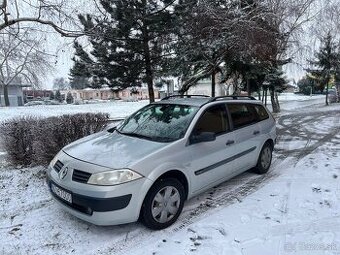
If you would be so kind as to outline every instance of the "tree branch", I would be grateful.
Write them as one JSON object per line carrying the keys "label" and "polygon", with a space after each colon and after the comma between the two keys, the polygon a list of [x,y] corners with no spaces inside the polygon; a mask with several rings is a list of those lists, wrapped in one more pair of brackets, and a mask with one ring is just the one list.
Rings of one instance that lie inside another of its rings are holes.
{"label": "tree branch", "polygon": [[85,35],[85,33],[76,31],[65,30],[57,25],[53,22],[52,21],[44,20],[37,18],[25,17],[21,17],[23,18],[18,18],[10,20],[1,24],[0,25],[0,31],[15,24],[22,22],[33,22],[38,23],[49,26],[62,36],[64,37],[68,37],[73,38],[83,36]]}

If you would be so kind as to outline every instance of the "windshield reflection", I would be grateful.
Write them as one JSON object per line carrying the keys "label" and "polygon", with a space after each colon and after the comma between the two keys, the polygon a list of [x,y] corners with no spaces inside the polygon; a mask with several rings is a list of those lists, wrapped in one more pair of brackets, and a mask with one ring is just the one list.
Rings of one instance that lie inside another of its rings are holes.
{"label": "windshield reflection", "polygon": [[192,119],[198,110],[198,107],[185,105],[167,104],[153,104],[145,107],[128,118],[117,130],[119,133],[130,136],[161,142],[169,142],[177,140],[183,137]]}

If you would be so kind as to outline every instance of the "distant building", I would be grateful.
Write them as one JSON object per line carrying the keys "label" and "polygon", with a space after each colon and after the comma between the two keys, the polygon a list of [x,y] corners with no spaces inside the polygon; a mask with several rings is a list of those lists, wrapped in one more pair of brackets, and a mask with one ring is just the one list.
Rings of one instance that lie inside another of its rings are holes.
{"label": "distant building", "polygon": [[[198,95],[206,95],[211,96],[212,92],[212,85],[211,87],[212,82],[211,78],[205,78],[207,79],[203,79],[197,82],[197,84],[189,88],[189,89],[187,94]],[[223,96],[234,93],[233,92],[232,90],[231,93],[228,91],[227,90],[225,84],[220,82],[220,76],[221,75],[217,74],[216,75],[215,95],[216,96]]]}
{"label": "distant building", "polygon": [[31,89],[27,89],[23,91],[25,98],[27,101],[38,100],[49,98],[53,92],[52,90],[39,90]]}
{"label": "distant building", "polygon": [[285,88],[284,92],[289,93],[293,93],[298,91],[298,87],[294,86],[295,85],[286,84],[286,88]]}
{"label": "distant building", "polygon": [[[20,80],[14,80],[12,84],[8,85],[8,89],[9,101],[11,107],[19,106],[23,106],[24,104],[24,99],[23,88],[28,87],[30,86],[28,85],[22,85]],[[4,91],[4,86],[0,84],[0,106],[5,106]]]}
{"label": "distant building", "polygon": [[[148,89],[144,87],[133,88],[129,88],[122,90],[118,91],[114,91],[106,85],[101,88],[97,89],[89,88],[78,90],[67,90],[61,91],[62,96],[66,97],[67,93],[71,93],[75,101],[84,100],[102,100],[127,99],[134,98],[140,100],[145,100],[149,99]],[[159,100],[159,90],[156,88],[154,88],[155,98]]]}

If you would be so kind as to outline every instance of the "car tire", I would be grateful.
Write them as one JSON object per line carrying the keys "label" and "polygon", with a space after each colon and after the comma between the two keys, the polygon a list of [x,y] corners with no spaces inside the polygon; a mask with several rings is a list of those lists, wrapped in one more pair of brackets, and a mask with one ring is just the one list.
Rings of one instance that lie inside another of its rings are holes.
{"label": "car tire", "polygon": [[184,205],[185,195],[185,190],[183,184],[175,178],[166,178],[158,181],[153,185],[147,194],[144,200],[141,212],[141,218],[144,225],[149,228],[154,230],[158,230],[166,228],[173,224],[177,219],[182,211]]}
{"label": "car tire", "polygon": [[272,154],[273,148],[271,144],[267,142],[268,143],[265,143],[261,150],[257,163],[256,167],[255,168],[255,172],[259,174],[263,174],[267,173],[271,165],[272,158]]}

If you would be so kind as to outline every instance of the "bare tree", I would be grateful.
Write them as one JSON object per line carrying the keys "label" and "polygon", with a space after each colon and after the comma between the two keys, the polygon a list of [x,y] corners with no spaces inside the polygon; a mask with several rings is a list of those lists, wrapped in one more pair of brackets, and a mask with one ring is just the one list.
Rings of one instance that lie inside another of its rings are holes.
{"label": "bare tree", "polygon": [[[294,0],[265,0],[264,2],[270,10],[271,14],[271,23],[278,32],[274,49],[275,49],[268,57],[268,61],[270,61],[271,65],[274,69],[279,69],[283,66],[291,62],[297,53],[302,50],[301,43],[300,45],[301,39],[305,34],[306,24],[310,22],[316,18],[318,12],[316,4],[317,0],[302,0],[298,1]],[[280,107],[275,86],[271,86],[270,90],[273,112],[280,112]]]}
{"label": "bare tree", "polygon": [[19,80],[23,83],[36,87],[39,86],[41,77],[47,74],[53,68],[48,60],[48,56],[45,52],[40,50],[43,44],[43,37],[31,37],[29,29],[22,29],[19,31],[13,28],[14,29],[7,29],[7,34],[1,35],[0,40],[0,84],[3,89],[4,100],[6,106],[10,106],[8,91],[9,86]]}
{"label": "bare tree", "polygon": [[58,90],[65,90],[70,88],[70,84],[69,84],[68,80],[63,77],[58,77],[60,78],[55,78],[53,82],[53,89]]}
{"label": "bare tree", "polygon": [[77,29],[76,19],[77,21],[77,10],[71,5],[72,1],[58,0],[2,0],[0,3],[0,32],[3,32],[5,28],[14,27],[20,24],[25,24],[34,23],[35,25],[40,24],[43,26],[47,26],[51,28],[62,36],[65,37],[78,37],[84,35],[81,29]]}

